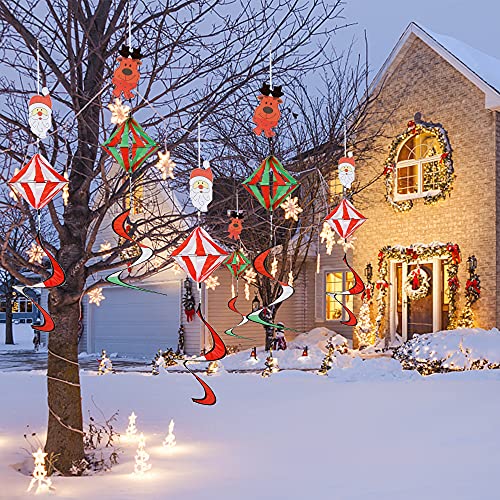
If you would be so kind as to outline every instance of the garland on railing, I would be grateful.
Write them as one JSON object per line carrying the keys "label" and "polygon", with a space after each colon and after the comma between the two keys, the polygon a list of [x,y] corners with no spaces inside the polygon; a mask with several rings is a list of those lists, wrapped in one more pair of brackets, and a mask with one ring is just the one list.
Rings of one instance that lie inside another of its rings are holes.
{"label": "garland on railing", "polygon": [[449,300],[448,321],[448,329],[453,329],[457,327],[457,295],[460,284],[457,276],[458,272],[458,267],[461,261],[460,249],[458,244],[434,242],[427,245],[423,244],[415,244],[407,247],[401,246],[384,246],[380,251],[378,255],[378,270],[379,278],[375,284],[375,288],[378,292],[376,301],[378,306],[376,320],[376,328],[377,334],[380,338],[381,332],[381,327],[386,311],[386,298],[389,287],[388,277],[389,267],[388,263],[391,259],[411,263],[436,257],[445,258],[448,265],[448,296]]}
{"label": "garland on railing", "polygon": [[[437,154],[441,155],[437,165],[437,178],[436,189],[439,189],[439,193],[423,197],[424,204],[433,204],[449,195],[452,189],[452,184],[455,177],[452,158],[452,149],[447,136],[446,132],[443,127],[437,124],[429,123],[417,123],[413,120],[407,123],[407,129],[395,138],[390,147],[389,154],[384,164],[384,168],[386,191],[386,199],[393,209],[399,212],[409,211],[413,205],[413,200],[395,201],[394,198],[395,180],[397,155],[402,144],[410,137],[424,133],[428,133],[435,137],[439,144],[440,150]],[[424,184],[429,173],[424,173]]]}

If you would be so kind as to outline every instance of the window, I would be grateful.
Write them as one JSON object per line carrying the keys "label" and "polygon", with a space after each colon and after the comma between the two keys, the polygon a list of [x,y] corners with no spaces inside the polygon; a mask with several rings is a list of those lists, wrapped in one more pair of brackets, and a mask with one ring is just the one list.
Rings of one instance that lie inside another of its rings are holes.
{"label": "window", "polygon": [[[340,271],[326,273],[326,292],[340,292],[345,291],[352,287],[354,283],[354,278],[352,272]],[[338,302],[332,297],[326,294],[326,321],[336,320],[338,321],[347,319],[346,313]],[[337,297],[342,303],[345,306],[352,310],[353,304],[353,295],[343,295]]]}
{"label": "window", "polygon": [[430,133],[425,132],[412,136],[403,143],[397,155],[396,168],[396,177],[394,199],[396,201],[405,200],[427,196],[434,196],[440,192],[438,180],[441,156],[443,152],[441,147],[436,137]]}
{"label": "window", "polygon": [[343,195],[343,186],[340,182],[337,170],[332,172],[332,177],[328,180],[329,190],[330,203],[335,204],[339,201],[339,197]]}

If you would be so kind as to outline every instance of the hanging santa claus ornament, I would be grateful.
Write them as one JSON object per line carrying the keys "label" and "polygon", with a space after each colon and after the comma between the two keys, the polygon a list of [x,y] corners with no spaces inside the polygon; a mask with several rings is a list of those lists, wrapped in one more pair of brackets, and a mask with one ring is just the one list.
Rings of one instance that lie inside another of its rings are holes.
{"label": "hanging santa claus ornament", "polygon": [[208,212],[208,206],[211,202],[213,197],[213,175],[209,161],[205,160],[203,163],[203,168],[198,167],[192,170],[190,177],[190,196],[193,206],[200,212]]}
{"label": "hanging santa claus ornament", "polygon": [[119,52],[119,57],[117,58],[119,65],[115,71],[112,80],[114,86],[113,95],[114,97],[118,98],[123,94],[124,99],[131,99],[136,96],[131,91],[137,87],[140,77],[139,67],[142,63],[142,55],[139,48],[132,48],[126,45],[123,45]]}
{"label": "hanging santa claus ornament", "polygon": [[355,178],[355,161],[351,152],[350,152],[345,156],[340,158],[338,166],[338,177],[340,182],[346,189],[350,189],[353,182]]}
{"label": "hanging santa claus ornament", "polygon": [[254,112],[253,121],[257,126],[252,130],[258,137],[263,133],[268,138],[274,137],[275,133],[272,129],[277,126],[281,115],[279,105],[283,103],[281,98],[283,95],[281,86],[277,86],[271,89],[270,85],[264,82],[260,90],[260,94],[257,98],[260,102]]}
{"label": "hanging santa claus ornament", "polygon": [[43,87],[41,93],[42,94],[37,94],[32,97],[29,102],[29,123],[31,131],[40,139],[44,139],[47,137],[47,133],[52,126],[52,103],[48,88]]}

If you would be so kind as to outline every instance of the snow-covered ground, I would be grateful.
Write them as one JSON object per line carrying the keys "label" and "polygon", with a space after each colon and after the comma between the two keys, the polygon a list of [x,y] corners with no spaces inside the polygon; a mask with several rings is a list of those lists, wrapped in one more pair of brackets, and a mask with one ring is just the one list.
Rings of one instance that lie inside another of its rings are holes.
{"label": "snow-covered ground", "polygon": [[[81,372],[84,409],[100,419],[91,397],[107,416],[119,409],[118,430],[125,431],[128,414],[136,412],[139,432],[144,432],[152,469],[143,479],[132,475],[136,444],[123,443],[120,463],[109,472],[98,476],[70,478],[54,477],[54,498],[81,499],[256,500],[334,499],[427,500],[496,498],[498,494],[497,468],[500,461],[500,433],[497,426],[500,409],[500,370],[490,370],[437,375],[422,377],[412,372],[402,372],[391,359],[357,360],[348,368],[333,370],[327,378],[311,372],[283,371],[265,379],[256,374],[221,373],[208,379],[220,399],[213,408],[194,405],[189,397],[200,396],[200,388],[190,375],[170,373],[155,377],[146,374],[124,373],[99,377],[89,372]],[[26,498],[29,478],[15,470],[27,457],[23,435],[28,430],[43,435],[47,419],[45,378],[41,372],[0,373],[2,408],[0,420],[0,497],[10,500]],[[161,447],[171,417],[176,421],[175,431],[178,445],[170,454]]]}
{"label": "snow-covered ground", "polygon": [[13,324],[13,334],[15,345],[5,345],[5,324],[0,324],[0,352],[14,351],[25,350],[29,350],[33,351],[34,347],[33,342],[33,336],[34,338],[33,330],[30,324]]}

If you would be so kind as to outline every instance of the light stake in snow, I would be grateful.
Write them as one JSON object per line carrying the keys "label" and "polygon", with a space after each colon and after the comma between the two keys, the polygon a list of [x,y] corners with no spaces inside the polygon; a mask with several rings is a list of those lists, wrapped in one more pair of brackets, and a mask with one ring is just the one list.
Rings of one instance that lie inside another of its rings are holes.
{"label": "light stake in snow", "polygon": [[148,463],[149,459],[149,454],[145,450],[145,438],[142,432],[139,437],[139,441],[138,446],[135,457],[135,461],[134,470],[135,474],[142,476],[151,469],[152,465]]}
{"label": "light stake in snow", "polygon": [[113,368],[111,359],[107,356],[106,350],[102,350],[101,359],[99,360],[98,375],[103,375],[108,373],[113,372]]}
{"label": "light stake in snow", "polygon": [[43,452],[40,447],[37,452],[32,454],[34,458],[34,462],[35,466],[30,484],[27,490],[29,493],[36,484],[37,488],[35,494],[47,492],[52,489],[52,483],[51,479],[47,476],[47,472],[45,468],[45,458],[48,454]]}
{"label": "light stake in snow", "polygon": [[207,371],[207,375],[212,375],[216,374],[219,368],[219,365],[217,361],[212,361],[208,364]]}
{"label": "light stake in snow", "polygon": [[307,357],[309,356],[308,351],[308,346],[305,346],[302,353],[302,357]]}
{"label": "light stake in snow", "polygon": [[168,433],[163,442],[163,447],[170,449],[171,449],[176,446],[176,440],[175,436],[173,432],[175,423],[173,419],[171,419],[168,429]]}
{"label": "light stake in snow", "polygon": [[135,439],[136,437],[137,432],[136,421],[137,417],[133,411],[132,414],[127,418],[129,418],[129,422],[128,426],[126,430],[126,437],[131,440]]}

